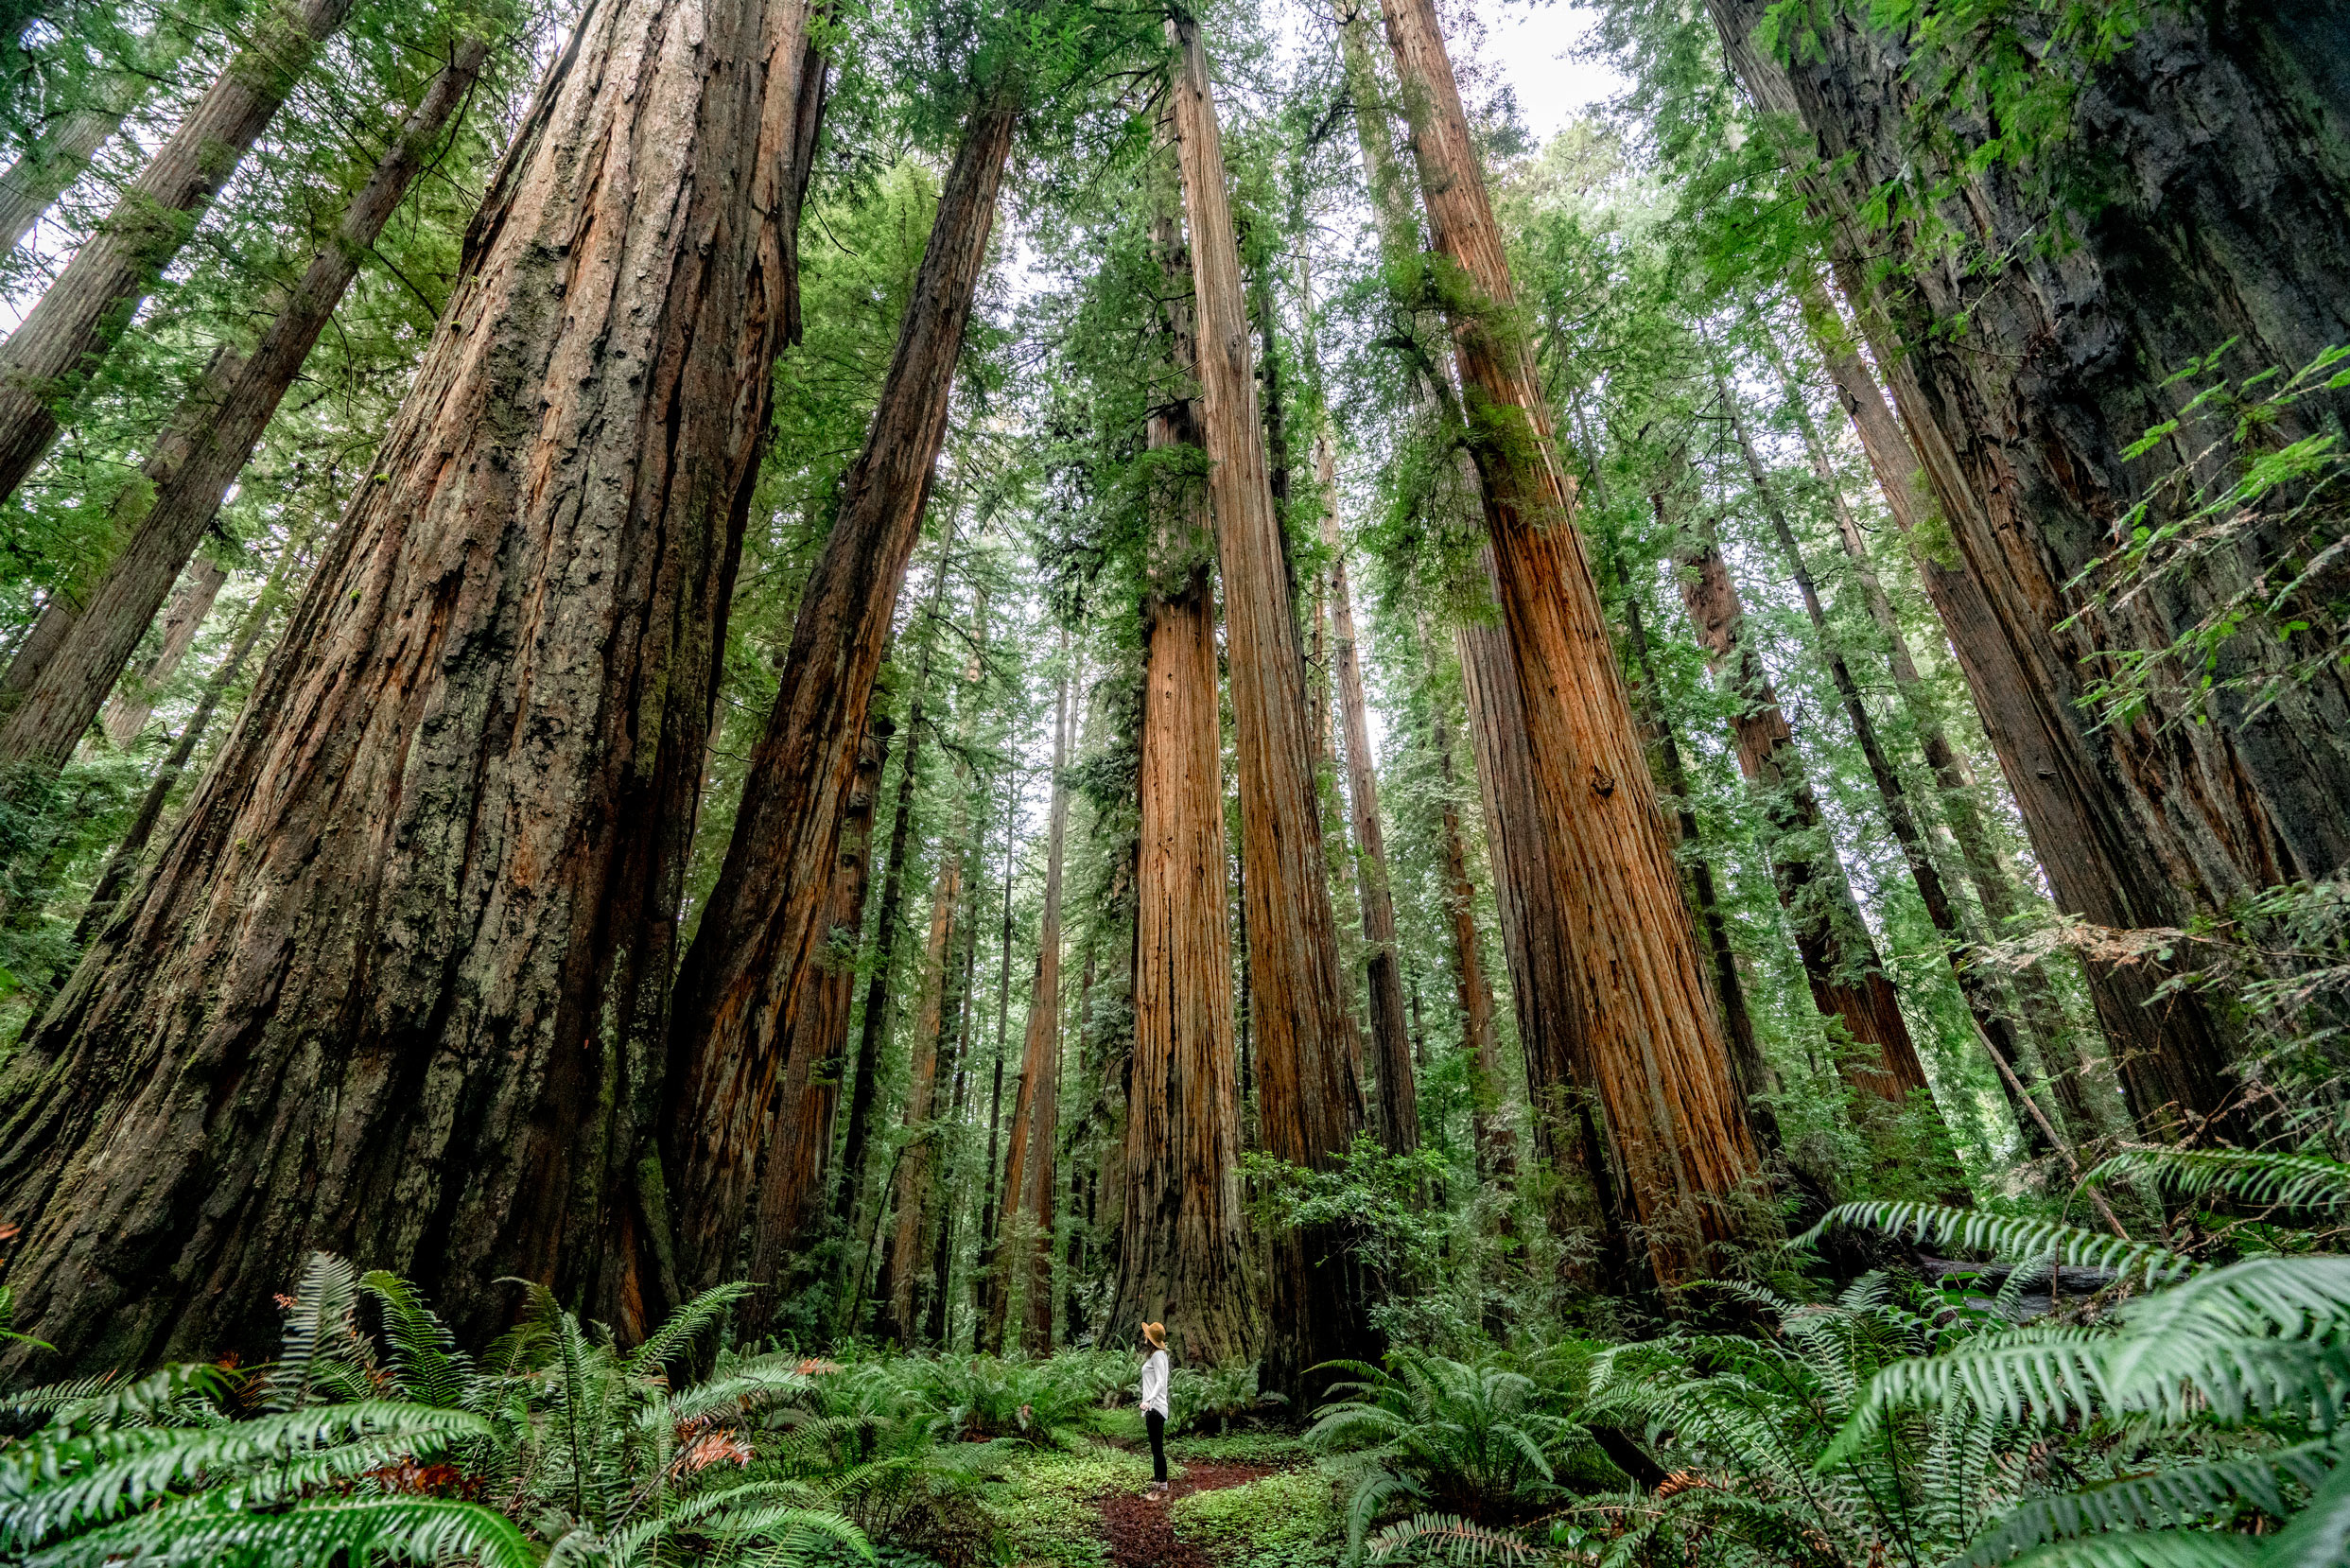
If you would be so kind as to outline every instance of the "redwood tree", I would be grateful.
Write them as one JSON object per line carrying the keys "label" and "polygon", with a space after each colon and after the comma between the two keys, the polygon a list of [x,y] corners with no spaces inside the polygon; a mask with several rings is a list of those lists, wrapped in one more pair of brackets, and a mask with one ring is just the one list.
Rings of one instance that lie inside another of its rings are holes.
{"label": "redwood tree", "polygon": [[322,1247],[407,1273],[468,1333],[507,1316],[509,1275],[546,1282],[627,1333],[640,1332],[661,1217],[629,1193],[654,1085],[625,1043],[659,1030],[735,559],[792,286],[780,228],[806,9],[798,0],[708,0],[682,26],[675,0],[607,0],[579,20],[486,198],[459,283],[407,401],[236,727],[157,863],[9,1065],[0,1136],[0,1208],[25,1228],[8,1269],[23,1322],[71,1366],[98,1368],[275,1345],[287,1261]]}

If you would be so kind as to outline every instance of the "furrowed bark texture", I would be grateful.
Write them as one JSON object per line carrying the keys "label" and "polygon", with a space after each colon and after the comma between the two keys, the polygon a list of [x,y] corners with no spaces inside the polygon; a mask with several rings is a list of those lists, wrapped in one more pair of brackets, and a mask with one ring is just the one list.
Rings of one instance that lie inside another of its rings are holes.
{"label": "furrowed bark texture", "polygon": [[1684,603],[1715,676],[1729,687],[1738,706],[1732,722],[1739,766],[1760,799],[1770,825],[1773,877],[1789,919],[1816,1004],[1823,1016],[1838,1019],[1868,1060],[1838,1059],[1838,1068],[1856,1089],[1899,1105],[1928,1084],[1893,989],[1853,895],[1770,676],[1744,631],[1743,604],[1711,528],[1689,530],[1677,550]]}
{"label": "furrowed bark texture", "polygon": [[60,644],[0,729],[0,774],[55,774],[87,732],[139,641],[190,559],[364,259],[458,110],[466,102],[491,50],[488,39],[464,39],[450,64],[432,80],[369,178],[348,204],[332,238],[314,254],[299,283],[279,297],[269,323],[251,355],[224,345],[182,405],[142,471],[147,484],[127,487],[114,505],[114,522],[130,532]]}
{"label": "furrowed bark texture", "polygon": [[200,628],[228,575],[216,562],[200,557],[190,562],[183,587],[171,599],[164,617],[160,645],[153,658],[134,677],[119,686],[103,709],[104,727],[109,740],[117,750],[128,749],[136,740],[151,715],[153,690],[176,671]]}
{"label": "furrowed bark texture", "polygon": [[[1134,1044],[1128,1073],[1119,1279],[1107,1328],[1111,1338],[1131,1337],[1141,1321],[1162,1321],[1188,1365],[1219,1366],[1248,1358],[1257,1346],[1257,1313],[1246,1263],[1234,1019],[1214,606],[1205,551],[1210,540],[1206,490],[1196,475],[1183,474],[1168,481],[1157,554],[1171,589],[1155,594],[1145,606],[1144,685],[1139,769],[1140,841],[1133,974]],[[1193,355],[1184,257],[1170,216],[1158,229],[1177,378],[1188,382]],[[1146,439],[1153,450],[1201,447],[1197,401],[1180,391],[1149,415]]]}
{"label": "furrowed bark texture", "polygon": [[1524,722],[1550,874],[1557,878],[1588,1055],[1658,1276],[1674,1283],[1700,1270],[1706,1246],[1737,1229],[1726,1201],[1758,1171],[1696,934],[1581,538],[1571,523],[1573,497],[1556,458],[1550,416],[1521,329],[1501,237],[1431,0],[1397,0],[1384,8],[1454,334]]}
{"label": "furrowed bark texture", "polygon": [[1326,497],[1321,534],[1332,554],[1329,587],[1340,714],[1345,741],[1348,792],[1356,857],[1369,1005],[1370,1033],[1377,1068],[1376,1129],[1384,1146],[1399,1154],[1419,1147],[1419,1136],[1413,1058],[1407,1033],[1392,898],[1367,721],[1367,703],[1336,507],[1334,446],[1326,429],[1316,439],[1317,479]]}
{"label": "furrowed bark texture", "polygon": [[884,714],[870,717],[847,798],[837,857],[826,951],[809,982],[774,1107],[752,1224],[747,1278],[765,1288],[741,1312],[744,1337],[754,1339],[769,1331],[776,1303],[789,1287],[793,1263],[820,1213],[832,1151],[864,907],[871,883],[873,828],[880,778],[894,727]]}
{"label": "furrowed bark texture", "polygon": [[[1887,403],[1874,376],[1841,335],[1820,334],[1822,355],[1897,525],[1910,543],[1926,592],[1943,625],[2058,907],[2096,924],[2119,929],[2175,924],[2181,914],[2178,891],[2164,882],[2152,862],[2132,852],[2133,827],[2069,721],[2034,681],[1980,584],[1963,563],[1941,558],[1920,534],[1928,500],[1942,493],[1965,499],[1956,464],[1941,462],[1941,481],[1932,484],[1907,431]],[[2082,969],[2133,1118],[2143,1132],[2167,1139],[2190,1129],[2181,1119],[2215,1113],[2229,1102],[2229,1034],[2192,990],[2156,1000],[2164,972],[2151,963],[2111,963],[2084,953]]]}
{"label": "furrowed bark texture", "polygon": [[752,760],[734,836],[678,978],[671,1021],[670,1093],[663,1114],[662,1161],[676,1217],[681,1281],[691,1290],[722,1280],[748,1206],[757,1123],[783,1074],[800,995],[827,939],[826,911],[857,753],[891,620],[915,542],[947,421],[954,370],[991,233],[998,188],[1020,111],[1001,95],[971,113],[950,168],[866,444],[844,479],[839,514],[801,601],[775,704]]}
{"label": "furrowed bark texture", "polygon": [[[1177,57],[1171,89],[1194,284],[1202,421],[1227,624],[1227,646],[1236,729],[1246,922],[1263,1147],[1274,1159],[1320,1170],[1344,1155],[1364,1120],[1354,1026],[1346,1005],[1314,776],[1314,730],[1280,532],[1265,468],[1238,257],[1206,53],[1194,23],[1175,18],[1167,25]],[[1289,1230],[1274,1239],[1270,1281],[1265,1380],[1295,1399],[1306,1391],[1306,1369],[1333,1357],[1366,1354],[1374,1348],[1360,1269],[1332,1234]]]}
{"label": "furrowed bark texture", "polygon": [[81,174],[159,79],[171,74],[193,43],[193,31],[168,19],[142,41],[135,67],[113,74],[85,105],[73,109],[0,175],[0,256],[15,252],[43,215]]}
{"label": "furrowed bark texture", "polygon": [[343,25],[354,0],[277,0],[255,17],[252,41],[236,55],[126,191],[113,211],[0,347],[0,499],[13,495],[45,452],[59,430],[58,409],[74,397],[86,375],[128,327],[140,301],[185,242],[200,217],[310,63],[321,43]]}
{"label": "furrowed bark texture", "polygon": [[[2064,906],[2088,912],[2088,891],[2127,924],[2177,924],[2266,885],[2332,875],[2350,856],[2350,679],[2337,663],[2288,686],[2273,706],[2253,716],[2253,692],[2227,687],[2284,656],[2272,633],[2253,624],[2219,646],[2207,693],[2187,670],[2132,722],[2108,724],[2081,699],[2129,653],[2164,648],[2249,584],[2293,570],[2287,536],[2261,523],[2213,548],[2190,573],[2110,603],[2077,580],[2144,500],[2152,529],[2177,521],[2193,500],[2172,472],[2224,485],[2237,458],[2209,421],[2185,409],[2212,377],[2178,374],[2228,343],[2225,372],[2298,371],[2350,332],[2350,14],[2318,0],[2149,10],[2127,46],[2081,78],[2069,145],[2034,157],[2035,171],[2075,179],[2085,195],[2060,199],[1999,160],[1958,179],[1948,215],[1974,245],[1943,247],[1863,293],[1901,351],[1886,359],[1899,406],[1990,623],[2025,680],[2020,704],[1999,714],[2010,775],[2049,770],[2077,800],[2075,838],[2035,839]],[[1911,43],[1845,11],[1822,18],[1790,67],[1762,53],[1754,38],[1765,0],[1708,0],[1734,68],[1764,105],[1800,118],[1826,164],[1818,186],[1853,255],[1863,239],[1852,217],[1873,189],[1911,166],[1927,181],[1946,172],[1945,154],[1912,133]],[[2125,1089],[2143,1125],[2192,1128],[2229,1108],[2227,1056],[2177,1050],[2124,1064]],[[2265,434],[2279,445],[2350,420],[2350,389],[2318,389]],[[1987,129],[1970,109],[1931,111],[1960,158],[1983,142]],[[1907,214],[1869,247],[1907,260],[1917,250],[1916,221]],[[2141,434],[2177,418],[2177,430],[2136,460],[2122,454]],[[2331,580],[2311,585],[2312,598],[2339,597]],[[2038,243],[2063,226],[2078,243]]]}
{"label": "furrowed bark texture", "polygon": [[591,8],[540,89],[470,235],[461,277],[409,396],[246,709],[140,896],[114,920],[9,1069],[0,1144],[0,1208],[25,1226],[8,1278],[25,1317],[69,1366],[111,1368],[275,1345],[287,1261],[322,1247],[414,1278],[469,1338],[497,1327],[514,1304],[499,1277],[540,1280],[629,1334],[642,1328],[641,1249],[660,1233],[627,1197],[657,1091],[657,1064],[628,1042],[658,1037],[736,549],[763,432],[789,280],[764,196],[790,149],[765,127],[788,119],[804,9],[787,0],[617,0]]}
{"label": "furrowed bark texture", "polygon": [[[1013,1279],[1026,1275],[1033,1296],[1039,1261],[1048,1277],[1043,1309],[1049,1340],[1052,1169],[1056,1129],[1059,1043],[1060,904],[1067,809],[1066,770],[1071,720],[1070,684],[1065,674],[1056,699],[1052,793],[1049,805],[1046,880],[1038,931],[1038,950],[1025,1025],[1020,1084],[1009,1130],[1002,1186],[1002,1226],[1012,1231],[1009,1247],[1000,1240],[993,1260],[996,1273],[984,1349],[1000,1353],[1006,1342]],[[1027,1315],[1033,1323],[1037,1305],[1031,1301]],[[1032,1333],[1022,1348],[1037,1350]]]}

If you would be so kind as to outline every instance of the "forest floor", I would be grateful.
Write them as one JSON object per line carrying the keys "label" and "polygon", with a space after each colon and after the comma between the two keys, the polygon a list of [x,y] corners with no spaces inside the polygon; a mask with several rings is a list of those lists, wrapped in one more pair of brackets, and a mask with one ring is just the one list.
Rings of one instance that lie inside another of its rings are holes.
{"label": "forest floor", "polygon": [[1114,1568],[1211,1568],[1212,1557],[1202,1543],[1181,1541],[1174,1527],[1173,1511],[1175,1502],[1196,1493],[1242,1487],[1276,1472],[1277,1466],[1192,1460],[1174,1468],[1178,1472],[1166,1494],[1116,1492],[1105,1497],[1100,1505],[1101,1531]]}

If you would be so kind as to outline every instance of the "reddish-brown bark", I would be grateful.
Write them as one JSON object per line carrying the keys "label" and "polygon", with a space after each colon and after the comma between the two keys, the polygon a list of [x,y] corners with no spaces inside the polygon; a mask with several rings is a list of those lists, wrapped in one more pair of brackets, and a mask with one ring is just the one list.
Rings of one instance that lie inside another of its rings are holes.
{"label": "reddish-brown bark", "polygon": [[1692,921],[1581,538],[1571,523],[1573,494],[1558,463],[1550,417],[1521,327],[1501,236],[1431,0],[1392,0],[1384,10],[1450,318],[1528,741],[1541,829],[1565,917],[1566,958],[1577,984],[1580,1055],[1604,1106],[1655,1269],[1670,1282],[1699,1271],[1708,1244],[1739,1231],[1730,1200],[1758,1171]]}
{"label": "reddish-brown bark", "polygon": [[535,97],[474,227],[459,283],[409,397],[246,710],[148,879],[10,1062],[0,1141],[0,1208],[25,1228],[8,1272],[23,1322],[81,1368],[275,1346],[287,1261],[318,1246],[409,1274],[470,1337],[512,1309],[508,1275],[544,1281],[627,1333],[642,1327],[647,1243],[661,1232],[628,1193],[653,1094],[625,1042],[659,1036],[739,532],[757,469],[790,283],[771,202],[792,149],[768,129],[791,120],[805,8],[793,0],[613,0],[584,16]]}
{"label": "reddish-brown bark", "polygon": [[[1206,52],[1194,23],[1176,18],[1167,24],[1176,55],[1171,89],[1193,275],[1203,430],[1226,618],[1230,689],[1235,719],[1256,1072],[1264,1149],[1275,1159],[1323,1169],[1347,1151],[1363,1122],[1355,1029],[1346,1005],[1314,776],[1314,729],[1280,531],[1266,472],[1237,251]],[[1275,1238],[1271,1272],[1265,1380],[1295,1397],[1305,1391],[1307,1368],[1338,1356],[1363,1354],[1373,1346],[1360,1268],[1334,1237],[1291,1231]]]}
{"label": "reddish-brown bark", "polygon": [[183,584],[172,598],[164,615],[160,644],[154,656],[135,675],[119,685],[103,710],[104,728],[111,743],[118,750],[128,749],[137,739],[151,714],[154,689],[176,671],[208,615],[228,573],[217,563],[200,556],[190,563]]}
{"label": "reddish-brown bark", "polygon": [[1020,112],[1015,99],[999,93],[972,111],[947,180],[866,444],[843,480],[841,505],[824,552],[804,591],[774,709],[753,757],[732,841],[676,984],[661,1142],[683,1283],[700,1289],[722,1280],[749,1204],[757,1124],[784,1071],[800,993],[826,939],[825,911],[857,752],[892,617],[917,535],[946,424],[955,366],[986,256],[1000,183]]}

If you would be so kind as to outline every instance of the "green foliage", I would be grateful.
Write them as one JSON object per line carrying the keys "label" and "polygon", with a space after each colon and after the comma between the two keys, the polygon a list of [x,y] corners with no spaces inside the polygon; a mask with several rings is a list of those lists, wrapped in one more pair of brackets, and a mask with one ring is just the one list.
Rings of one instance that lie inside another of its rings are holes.
{"label": "green foliage", "polygon": [[1206,1368],[1175,1368],[1169,1384],[1170,1434],[1224,1434],[1242,1421],[1278,1412],[1286,1402],[1282,1395],[1261,1389],[1258,1364],[1250,1363]]}
{"label": "green foliage", "polygon": [[1345,1541],[1344,1519],[1333,1493],[1333,1475],[1321,1467],[1285,1469],[1239,1486],[1196,1492],[1176,1500],[1170,1512],[1177,1539],[1201,1547],[1220,1561],[1253,1568],[1301,1568],[1336,1562]]}

